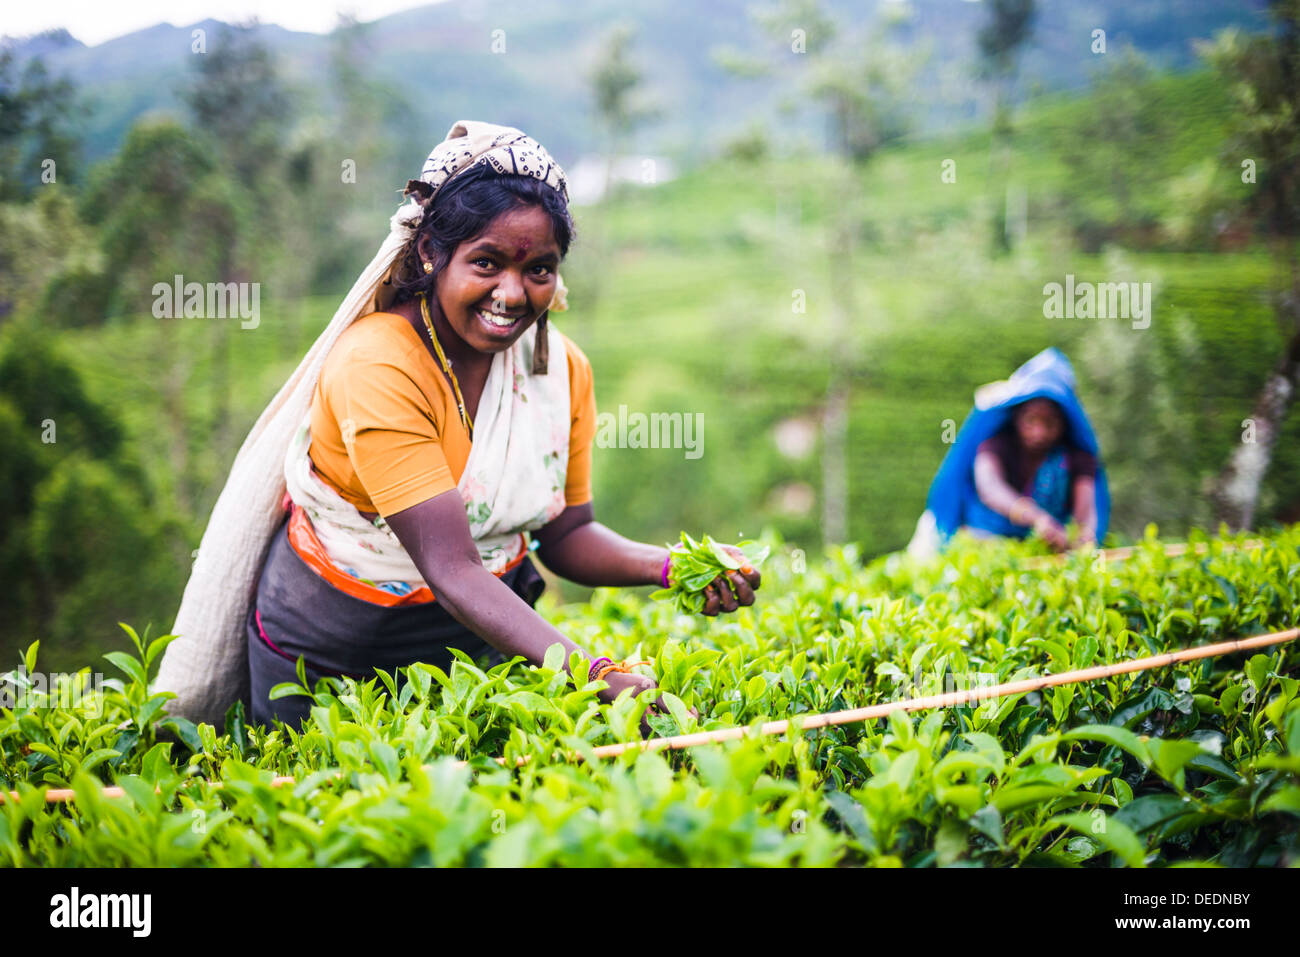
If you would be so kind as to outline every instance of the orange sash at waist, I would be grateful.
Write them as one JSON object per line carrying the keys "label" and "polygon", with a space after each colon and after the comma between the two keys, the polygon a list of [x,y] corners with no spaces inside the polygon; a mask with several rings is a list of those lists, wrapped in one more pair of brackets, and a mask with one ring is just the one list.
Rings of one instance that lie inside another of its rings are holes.
{"label": "orange sash at waist", "polygon": [[[366,583],[346,573],[332,563],[302,507],[293,503],[286,536],[291,546],[309,567],[340,591],[374,604],[393,607],[414,605],[432,602],[437,600],[429,587],[424,585],[405,595],[399,595]],[[526,538],[525,548],[496,575],[500,577],[519,565],[528,554]]]}

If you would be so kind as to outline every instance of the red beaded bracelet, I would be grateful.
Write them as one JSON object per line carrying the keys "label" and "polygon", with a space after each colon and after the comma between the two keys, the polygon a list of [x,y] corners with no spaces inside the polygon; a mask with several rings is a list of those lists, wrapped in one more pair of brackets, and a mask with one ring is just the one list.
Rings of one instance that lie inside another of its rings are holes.
{"label": "red beaded bracelet", "polygon": [[653,666],[653,662],[647,660],[632,662],[624,662],[616,663],[606,657],[603,661],[608,662],[600,666],[599,670],[595,674],[593,680],[602,680],[611,672],[616,671],[622,673],[630,673],[633,667],[641,665]]}

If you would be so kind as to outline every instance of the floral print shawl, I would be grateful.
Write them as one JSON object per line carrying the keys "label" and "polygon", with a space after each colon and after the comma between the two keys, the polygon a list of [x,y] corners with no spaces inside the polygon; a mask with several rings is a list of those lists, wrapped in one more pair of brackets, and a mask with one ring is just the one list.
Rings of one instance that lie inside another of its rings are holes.
{"label": "floral print shawl", "polygon": [[[457,486],[465,503],[466,516],[483,565],[497,575],[528,546],[524,532],[539,529],[564,511],[571,415],[567,361],[550,361],[547,374],[531,374],[536,325],[508,349],[494,356],[477,412],[470,454]],[[427,584],[382,515],[370,521],[313,472],[308,452],[311,440],[309,414],[295,434],[284,459],[285,480],[291,500],[304,509],[332,562],[344,572],[401,595]],[[557,341],[565,341],[551,325]]]}

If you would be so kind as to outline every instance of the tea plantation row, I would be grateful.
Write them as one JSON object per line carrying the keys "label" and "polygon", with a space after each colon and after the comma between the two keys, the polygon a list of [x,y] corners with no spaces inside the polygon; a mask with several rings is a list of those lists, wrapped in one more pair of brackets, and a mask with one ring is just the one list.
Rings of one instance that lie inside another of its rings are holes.
{"label": "tea plantation row", "polygon": [[[304,729],[250,727],[236,705],[221,730],[168,717],[145,681],[168,639],[138,639],[139,656],[114,656],[125,677],[76,702],[22,694],[0,713],[0,785],[19,794],[0,807],[0,861],[11,866],[539,865],[1162,866],[1189,864],[1272,866],[1300,863],[1300,642],[940,710],[722,745],[594,759],[593,746],[637,739],[642,703],[598,701],[596,682],[578,686],[553,657],[540,669],[518,661],[485,671],[461,655],[448,672],[421,665],[367,682],[322,682]],[[959,545],[942,560],[920,565],[897,554],[863,566],[851,547],[814,561],[776,542],[755,607],[718,619],[689,616],[629,592],[602,590],[585,606],[542,606],[549,618],[594,655],[650,659],[672,713],[648,719],[661,735],[862,706],[1099,664],[1295,626],[1300,619],[1300,526],[1245,548],[1245,540],[1194,534],[1205,553],[1168,557],[1152,530],[1122,563],[1089,554],[1041,563],[1035,544]],[[76,801],[46,802],[49,787],[74,788]],[[116,783],[126,795],[105,796],[102,787]],[[37,671],[34,646],[25,672]]]}

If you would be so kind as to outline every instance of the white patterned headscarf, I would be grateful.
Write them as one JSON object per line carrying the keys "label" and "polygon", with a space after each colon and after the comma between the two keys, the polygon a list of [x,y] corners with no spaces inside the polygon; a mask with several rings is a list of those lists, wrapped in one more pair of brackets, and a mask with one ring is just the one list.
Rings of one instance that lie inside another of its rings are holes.
{"label": "white patterned headscarf", "polygon": [[[267,550],[284,517],[282,503],[286,490],[283,462],[295,432],[308,411],[325,358],[343,331],[355,320],[373,311],[381,287],[409,246],[424,216],[425,204],[412,200],[402,204],[390,219],[390,233],[302,361],[256,421],[239,450],[207,524],[171,633],[179,636],[166,649],[152,691],[170,691],[178,695],[165,706],[169,713],[221,727],[227,707],[249,692],[245,625]],[[427,157],[418,182],[430,186],[426,204],[449,179],[481,163],[500,173],[532,176],[552,186],[568,201],[566,177],[542,145],[515,128],[477,121],[458,121]],[[550,309],[565,309],[563,284],[559,281]]]}
{"label": "white patterned headscarf", "polygon": [[540,180],[555,188],[568,203],[567,182],[563,171],[540,144],[517,129],[473,121],[460,121],[452,127],[444,141],[433,150],[424,165],[419,180],[432,186],[434,193],[455,175],[476,165],[489,165],[501,175],[528,175]]}

